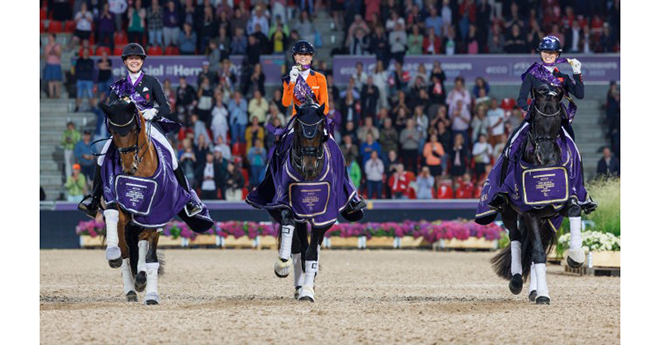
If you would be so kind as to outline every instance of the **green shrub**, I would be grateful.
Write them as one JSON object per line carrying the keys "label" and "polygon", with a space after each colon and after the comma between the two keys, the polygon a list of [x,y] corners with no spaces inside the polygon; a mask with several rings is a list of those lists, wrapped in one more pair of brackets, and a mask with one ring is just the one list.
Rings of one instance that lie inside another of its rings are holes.
{"label": "green shrub", "polygon": [[598,208],[590,214],[585,216],[584,219],[593,221],[594,225],[593,230],[602,232],[611,233],[616,236],[620,236],[620,179],[599,179],[591,182],[587,185],[587,189],[594,201],[598,203]]}

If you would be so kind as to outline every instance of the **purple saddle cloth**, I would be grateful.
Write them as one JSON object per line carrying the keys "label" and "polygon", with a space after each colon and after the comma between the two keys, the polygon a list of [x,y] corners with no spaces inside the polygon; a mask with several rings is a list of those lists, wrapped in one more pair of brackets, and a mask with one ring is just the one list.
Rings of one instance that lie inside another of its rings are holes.
{"label": "purple saddle cloth", "polygon": [[187,217],[183,207],[193,198],[201,203],[194,191],[189,192],[180,186],[174,174],[172,164],[172,158],[168,149],[164,147],[157,140],[152,140],[151,144],[155,146],[158,158],[158,167],[153,176],[148,178],[131,176],[124,174],[119,159],[119,155],[113,143],[107,152],[101,172],[104,185],[103,194],[107,204],[118,203],[120,207],[130,213],[134,224],[147,228],[156,228],[163,227],[178,214],[195,232],[202,232],[207,230],[214,224],[205,205],[203,211],[193,217]]}
{"label": "purple saddle cloth", "polygon": [[[583,180],[581,172],[581,158],[576,145],[564,130],[557,139],[557,143],[561,149],[562,155],[559,165],[552,166],[536,167],[522,160],[525,141],[530,129],[529,123],[525,123],[519,132],[512,138],[510,146],[498,159],[488,176],[483,186],[476,213],[475,221],[480,224],[488,224],[495,220],[498,212],[487,206],[498,193],[506,194],[510,202],[523,212],[552,205],[555,209],[560,210],[570,198],[576,198],[579,204],[587,201],[588,196],[583,184]],[[558,215],[550,220],[555,229],[561,225],[563,217]],[[503,172],[504,158],[508,153],[509,161],[505,171]]]}
{"label": "purple saddle cloth", "polygon": [[277,145],[269,153],[269,161],[265,178],[258,187],[248,194],[246,202],[255,208],[267,210],[276,221],[281,222],[281,216],[280,211],[284,208],[291,210],[296,221],[310,221],[313,226],[319,227],[334,223],[351,199],[357,196],[357,191],[347,175],[344,159],[339,147],[331,136],[323,145],[324,155],[324,166],[322,172],[315,181],[305,181],[291,165],[290,154],[293,147],[293,130],[285,133]]}

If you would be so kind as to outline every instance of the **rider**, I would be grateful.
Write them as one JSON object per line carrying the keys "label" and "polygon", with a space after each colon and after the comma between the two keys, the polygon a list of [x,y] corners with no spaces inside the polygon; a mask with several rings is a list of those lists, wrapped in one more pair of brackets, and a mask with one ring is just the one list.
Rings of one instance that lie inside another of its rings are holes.
{"label": "rider", "polygon": [[[109,97],[108,104],[122,97],[130,97],[140,110],[144,119],[150,121],[156,130],[150,131],[151,138],[159,142],[170,151],[173,162],[174,172],[178,182],[185,190],[189,191],[188,184],[174,152],[164,135],[161,127],[158,122],[162,121],[169,122],[164,118],[172,112],[159,80],[155,77],[147,75],[141,70],[147,56],[143,47],[136,43],[130,43],[123,48],[122,55],[122,60],[128,71],[127,76],[112,84],[111,87],[112,91]],[[103,190],[101,175],[101,168],[105,157],[102,155],[98,158],[91,195],[86,196],[77,208],[91,217],[95,217],[97,211],[100,205],[100,200]],[[202,211],[202,206],[192,200],[185,205],[188,215],[192,216]],[[106,153],[112,141],[108,139],[101,153]]]}
{"label": "rider", "polygon": [[[314,52],[314,47],[308,41],[300,40],[293,45],[292,50],[292,54],[293,58],[296,63],[291,69],[288,75],[283,78],[283,87],[282,104],[286,107],[290,107],[292,102],[299,107],[306,101],[297,98],[294,90],[300,75],[310,88],[315,98],[314,101],[320,106],[325,105],[324,114],[327,115],[329,111],[328,102],[327,82],[325,76],[311,68]],[[367,205],[359,198],[350,199],[347,209],[348,213],[352,213],[365,207]],[[330,133],[329,133],[327,142],[331,145],[338,145]],[[296,110],[294,106],[292,114],[293,118],[296,114]]]}
{"label": "rider", "polygon": [[[511,150],[512,143],[524,139],[519,135],[529,120],[528,114],[530,113],[527,101],[529,95],[533,89],[539,89],[545,85],[555,88],[562,88],[567,96],[572,95],[579,99],[584,98],[584,85],[581,70],[581,63],[576,59],[559,59],[562,49],[560,40],[554,36],[547,36],[542,39],[537,49],[541,58],[541,63],[534,63],[523,75],[523,81],[517,101],[518,106],[525,112],[525,121],[511,135],[503,154],[502,175],[506,174],[509,160],[514,154]],[[584,254],[581,249],[581,212],[589,213],[596,209],[597,204],[587,197],[585,201],[579,202],[573,198],[569,199],[572,203],[568,205],[567,214],[569,219],[571,236],[571,243],[569,255],[578,262],[584,262]],[[569,97],[570,104],[565,108],[565,115],[562,119],[562,125],[574,143],[575,136],[571,124],[577,108]],[[567,62],[571,65],[573,72],[573,80],[566,74],[560,72],[556,65],[562,62]],[[505,200],[501,197],[492,199],[490,205],[499,210]],[[580,171],[583,168],[580,163]],[[584,189],[584,185],[578,187]]]}

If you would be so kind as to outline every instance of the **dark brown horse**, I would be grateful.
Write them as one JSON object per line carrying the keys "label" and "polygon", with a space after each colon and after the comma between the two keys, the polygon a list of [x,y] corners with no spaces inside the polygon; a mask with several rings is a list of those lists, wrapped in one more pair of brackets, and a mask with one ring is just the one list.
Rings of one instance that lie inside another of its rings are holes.
{"label": "dark brown horse", "polygon": [[[137,292],[147,291],[145,298],[145,304],[150,305],[160,303],[157,288],[158,274],[163,272],[163,262],[159,262],[159,256],[157,252],[159,233],[157,229],[140,227],[131,223],[132,215],[116,203],[110,206],[115,209],[105,209],[108,245],[106,252],[106,257],[113,268],[121,267],[124,284],[124,291],[128,301],[137,301]],[[133,102],[125,99],[116,101],[108,105],[102,103],[100,107],[105,112],[113,142],[116,147],[124,174],[131,176],[148,178],[153,176],[158,167],[158,156],[150,137],[147,133],[151,128],[151,124],[146,123]],[[118,245],[121,255],[117,255],[115,243]]]}

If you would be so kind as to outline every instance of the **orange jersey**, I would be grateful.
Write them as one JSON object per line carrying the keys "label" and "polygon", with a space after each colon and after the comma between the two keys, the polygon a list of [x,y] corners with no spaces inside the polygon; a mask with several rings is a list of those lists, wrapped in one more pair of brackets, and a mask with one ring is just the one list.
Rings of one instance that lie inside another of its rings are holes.
{"label": "orange jersey", "polygon": [[[318,102],[319,106],[325,104],[324,114],[327,114],[329,111],[327,102],[328,100],[327,84],[326,77],[321,73],[311,70],[306,80],[307,83],[311,88]],[[290,77],[287,75],[283,80],[283,89],[282,104],[286,107],[291,106],[292,100],[296,105],[301,106],[302,102],[296,98],[293,94],[295,83],[290,81]],[[291,115],[294,116],[296,113],[295,106]]]}

